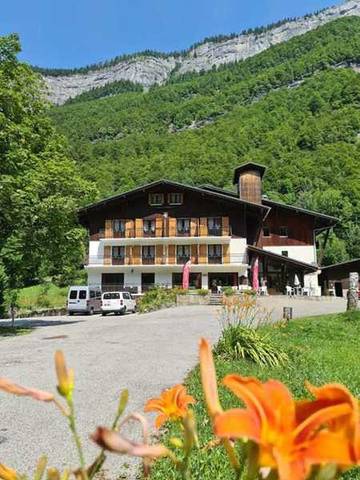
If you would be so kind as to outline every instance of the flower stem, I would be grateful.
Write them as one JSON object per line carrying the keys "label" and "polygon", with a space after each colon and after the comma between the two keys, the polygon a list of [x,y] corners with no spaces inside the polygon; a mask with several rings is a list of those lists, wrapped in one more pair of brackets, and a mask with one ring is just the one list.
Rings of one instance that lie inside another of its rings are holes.
{"label": "flower stem", "polygon": [[85,478],[87,478],[85,460],[82,447],[81,441],[77,431],[76,425],[75,416],[74,406],[72,398],[67,398],[67,402],[70,410],[69,415],[68,414],[69,427],[72,433],[79,457],[81,470],[84,472]]}

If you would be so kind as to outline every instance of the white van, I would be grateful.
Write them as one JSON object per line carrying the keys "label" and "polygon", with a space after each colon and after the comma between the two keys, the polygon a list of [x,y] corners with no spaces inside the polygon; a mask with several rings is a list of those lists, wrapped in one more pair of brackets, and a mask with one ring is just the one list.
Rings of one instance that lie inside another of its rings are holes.
{"label": "white van", "polygon": [[109,313],[117,313],[124,314],[126,311],[135,313],[136,309],[136,301],[134,300],[129,292],[107,292],[102,294],[102,303],[101,307],[102,315],[104,316]]}
{"label": "white van", "polygon": [[93,314],[101,311],[101,290],[99,287],[79,286],[72,286],[69,288],[67,305],[68,315],[72,315],[76,313],[80,313]]}

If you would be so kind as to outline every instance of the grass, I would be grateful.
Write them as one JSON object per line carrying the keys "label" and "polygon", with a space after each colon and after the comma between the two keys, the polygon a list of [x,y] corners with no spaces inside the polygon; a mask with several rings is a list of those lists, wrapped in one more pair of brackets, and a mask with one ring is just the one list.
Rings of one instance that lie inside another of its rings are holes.
{"label": "grass", "polygon": [[30,333],[32,330],[32,328],[18,327],[13,328],[0,326],[0,338],[5,337],[21,336]]}
{"label": "grass", "polygon": [[[360,311],[349,315],[345,314],[329,315],[303,319],[290,322],[287,326],[261,327],[269,336],[274,344],[286,352],[290,359],[288,365],[277,367],[262,367],[248,360],[227,361],[217,357],[216,366],[219,380],[229,373],[237,373],[247,376],[255,376],[263,380],[274,378],[283,381],[298,399],[307,395],[304,385],[305,379],[316,385],[331,382],[340,382],[349,387],[353,394],[360,397],[360,341]],[[212,480],[232,480],[234,476],[222,447],[218,447],[206,452],[200,451],[193,454],[191,460],[193,479]],[[198,367],[189,374],[186,381],[189,391],[198,401],[195,407],[198,424],[200,443],[205,444],[212,438],[211,427],[204,407]],[[151,478],[152,480],[175,479],[181,478],[173,470],[168,460],[162,460],[155,464]],[[222,404],[225,409],[238,405],[236,397],[220,386],[220,395]],[[343,479],[360,480],[360,468],[344,474]],[[175,425],[164,434],[164,442],[177,433]]]}
{"label": "grass", "polygon": [[48,284],[43,284],[27,287],[20,290],[18,302],[19,302],[20,313],[24,312],[25,313],[39,309],[54,308],[65,308],[68,289],[67,287],[59,287],[50,283]]}

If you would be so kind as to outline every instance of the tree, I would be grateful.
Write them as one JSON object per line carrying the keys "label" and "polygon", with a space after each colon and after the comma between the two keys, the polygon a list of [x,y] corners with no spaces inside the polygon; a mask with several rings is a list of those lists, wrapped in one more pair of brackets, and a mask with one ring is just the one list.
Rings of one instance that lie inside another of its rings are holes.
{"label": "tree", "polygon": [[8,279],[8,288],[12,290],[45,277],[60,274],[71,266],[78,266],[83,258],[85,232],[77,223],[76,210],[79,206],[93,201],[96,195],[96,190],[93,184],[81,177],[74,161],[70,159],[66,140],[58,134],[48,118],[48,105],[44,98],[44,86],[38,74],[34,73],[30,67],[18,61],[16,57],[20,50],[19,38],[15,35],[0,38],[0,232],[0,258]]}

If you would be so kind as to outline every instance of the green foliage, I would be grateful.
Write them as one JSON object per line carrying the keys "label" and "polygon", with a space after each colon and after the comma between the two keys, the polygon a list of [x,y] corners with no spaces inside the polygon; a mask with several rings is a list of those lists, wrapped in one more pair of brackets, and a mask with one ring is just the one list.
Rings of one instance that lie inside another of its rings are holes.
{"label": "green foliage", "polygon": [[287,354],[273,345],[268,335],[261,334],[258,330],[239,325],[230,325],[223,330],[220,339],[215,348],[214,353],[219,356],[227,360],[233,360],[248,359],[259,365],[273,367],[285,364],[288,360]]}
{"label": "green foliage", "polygon": [[[285,327],[266,327],[259,332],[268,334],[273,346],[286,352],[291,360],[283,366],[265,367],[248,360],[227,360],[218,356],[215,360],[218,380],[220,387],[219,391],[221,403],[224,409],[233,408],[235,396],[221,385],[221,380],[226,374],[235,373],[245,376],[254,376],[263,381],[270,379],[278,379],[288,386],[296,398],[303,398],[309,395],[304,387],[305,379],[317,386],[327,383],[338,382],[345,384],[355,396],[360,397],[360,365],[358,360],[360,353],[360,345],[358,341],[360,333],[360,322],[345,321],[344,314],[301,319],[291,322]],[[199,478],[205,479],[228,480],[234,479],[234,474],[231,469],[225,452],[222,448],[200,449],[191,459],[191,470],[199,473]],[[189,391],[198,401],[195,407],[198,426],[200,444],[205,444],[214,437],[204,402],[198,367],[191,372],[186,381]],[[151,480],[169,479],[174,480],[178,477],[172,473],[172,467],[166,459],[155,463],[151,476]],[[355,469],[343,475],[343,479],[360,480],[360,469]],[[171,425],[164,438],[165,442],[176,435],[176,426]]]}
{"label": "green foliage", "polygon": [[8,278],[4,267],[2,263],[0,261],[0,318],[3,317],[6,310],[5,299],[6,291],[8,284]]}
{"label": "green foliage", "polygon": [[64,308],[66,304],[66,300],[68,291],[68,287],[59,287],[51,283],[46,283],[23,288],[19,290],[18,299],[18,305],[21,313],[25,313],[38,310],[44,308]]}
{"label": "green foliage", "polygon": [[97,189],[80,175],[74,161],[70,159],[66,141],[55,130],[48,118],[48,107],[43,98],[43,85],[38,75],[34,73],[30,67],[15,58],[21,47],[16,36],[0,37],[0,128],[1,132],[0,145],[0,232],[0,257],[8,277],[8,288],[15,289],[36,279],[61,274],[66,269],[78,266],[84,255],[84,241],[87,233],[77,223],[76,208],[95,199]]}
{"label": "green foliage", "polygon": [[131,92],[143,92],[143,86],[140,84],[125,80],[118,81],[112,82],[100,87],[95,87],[88,91],[82,93],[72,98],[69,98],[64,104],[72,104],[92,100],[101,98],[122,93]]}
{"label": "green foliage", "polygon": [[[196,294],[203,296],[207,296],[209,294],[209,290],[207,289],[198,289],[194,291],[197,293]],[[183,290],[184,294],[186,294],[186,290]]]}
{"label": "green foliage", "polygon": [[178,292],[178,289],[168,289],[159,287],[155,287],[155,288],[148,290],[139,300],[137,304],[138,310],[141,313],[145,313],[156,310],[173,306],[176,302],[176,296]]}
{"label": "green foliage", "polygon": [[341,225],[335,229],[336,240],[330,241],[331,250],[325,258],[326,263],[346,257],[360,256],[359,232],[360,218],[360,143],[358,139],[360,128],[360,75],[349,68],[333,68],[340,64],[346,66],[360,59],[360,18],[350,17],[337,20],[304,35],[273,47],[247,60],[204,74],[192,74],[164,86],[153,88],[147,93],[126,93],[99,100],[53,108],[51,115],[59,130],[69,138],[72,152],[85,178],[95,181],[103,197],[164,177],[190,184],[210,183],[231,189],[232,169],[247,160],[262,163],[269,167],[264,180],[264,188],[269,197],[302,207],[312,208],[340,217]]}
{"label": "green foliage", "polygon": [[235,292],[234,291],[232,288],[233,287],[224,287],[222,290],[223,294],[226,296],[230,296],[234,295]]}

